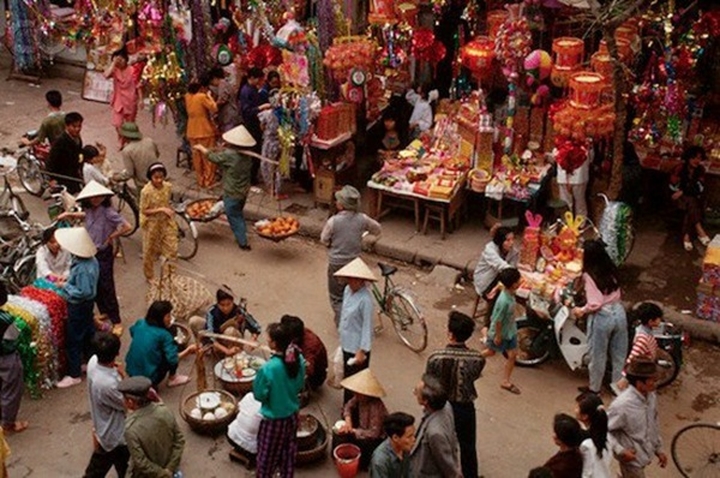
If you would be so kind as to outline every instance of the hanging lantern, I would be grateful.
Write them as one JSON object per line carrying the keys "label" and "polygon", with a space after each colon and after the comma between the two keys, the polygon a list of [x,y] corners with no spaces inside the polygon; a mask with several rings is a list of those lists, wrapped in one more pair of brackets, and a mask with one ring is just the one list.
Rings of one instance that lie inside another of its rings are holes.
{"label": "hanging lantern", "polygon": [[495,57],[495,43],[489,38],[485,36],[479,36],[465,45],[461,51],[461,59],[462,65],[470,70],[475,78],[479,80],[486,79],[492,71],[492,64]]}
{"label": "hanging lantern", "polygon": [[401,22],[404,22],[414,28],[417,24],[417,18],[419,10],[418,5],[412,2],[406,2],[408,1],[396,5],[395,9]]}
{"label": "hanging lantern", "polygon": [[551,80],[554,85],[560,87],[565,87],[571,74],[577,69],[582,60],[584,53],[584,43],[582,39],[571,37],[561,37],[554,40],[552,46],[552,51],[555,56],[552,69]]}
{"label": "hanging lantern", "polygon": [[600,106],[601,93],[608,87],[604,76],[598,73],[589,71],[581,71],[571,75],[569,81],[569,91],[570,105],[576,108],[588,110]]}
{"label": "hanging lantern", "polygon": [[638,27],[637,22],[631,19],[617,27],[614,34],[616,41],[619,41],[620,39],[628,41],[630,47],[633,52],[639,51],[641,46],[641,40]]}
{"label": "hanging lantern", "polygon": [[368,15],[368,19],[369,23],[379,25],[387,23],[394,23],[395,21],[394,3],[390,0],[372,0],[370,3],[370,12]]}
{"label": "hanging lantern", "polygon": [[604,52],[598,51],[591,56],[591,65],[594,71],[602,75],[606,78],[612,78],[613,72],[613,64],[612,59],[608,53]]}
{"label": "hanging lantern", "polygon": [[[626,39],[616,37],[615,39],[617,47],[618,54],[620,60],[626,62],[633,58],[633,52],[630,41]],[[605,40],[601,40],[599,45],[598,52],[604,54],[609,55],[609,53]]]}
{"label": "hanging lantern", "polygon": [[493,10],[488,12],[487,17],[487,25],[488,35],[492,40],[496,37],[500,27],[507,19],[509,15],[508,11],[503,9],[504,10]]}

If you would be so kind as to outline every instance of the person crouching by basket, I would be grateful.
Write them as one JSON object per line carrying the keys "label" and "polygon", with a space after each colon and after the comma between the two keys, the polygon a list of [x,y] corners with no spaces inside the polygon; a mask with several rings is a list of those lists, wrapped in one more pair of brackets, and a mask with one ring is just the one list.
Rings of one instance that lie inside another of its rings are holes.
{"label": "person crouching by basket", "polygon": [[174,219],[175,212],[171,206],[172,185],[167,180],[167,170],[161,162],[154,162],[147,168],[146,176],[149,182],[142,188],[140,195],[140,226],[143,232],[143,268],[146,279],[149,283],[154,277],[155,262],[161,256],[167,259],[176,259],[178,248],[177,225]]}
{"label": "person crouching by basket", "polygon": [[299,347],[306,361],[306,389],[313,390],[319,389],[327,378],[328,360],[327,350],[321,339],[311,330],[306,327],[303,321],[299,317],[288,315],[284,315],[281,319],[281,324],[286,327],[291,336],[293,343]]}
{"label": "person crouching by basket", "polygon": [[[343,278],[348,282],[344,292],[339,327],[340,345],[343,352],[343,377],[349,377],[369,367],[371,346],[373,333],[374,301],[372,294],[367,286],[368,282],[377,280],[371,270],[361,259],[357,258],[336,272],[335,276]],[[343,404],[347,403],[353,395],[347,388],[344,392]]]}
{"label": "person crouching by basket", "polygon": [[97,249],[96,257],[98,261],[100,274],[97,285],[97,294],[96,301],[98,309],[102,314],[106,314],[113,324],[121,324],[120,309],[117,297],[114,276],[114,243],[116,239],[131,231],[131,227],[127,220],[112,207],[111,199],[114,194],[110,189],[94,181],[90,181],[75,198],[82,204],[83,211],[79,213],[64,213],[57,217],[60,219],[65,216],[83,218],[85,226]]}
{"label": "person crouching by basket", "polygon": [[383,428],[383,422],[388,414],[387,409],[382,400],[385,395],[384,389],[370,369],[365,369],[341,381],[341,386],[354,394],[353,398],[345,404],[342,411],[343,419],[343,425],[333,433],[333,440],[332,449],[343,443],[351,443],[357,445],[361,451],[360,467],[364,470],[368,468],[374,451],[386,437]]}
{"label": "person crouching by basket", "polygon": [[145,376],[132,376],[121,380],[116,389],[123,395],[125,408],[130,412],[125,424],[125,439],[129,450],[133,477],[146,478],[182,476],[179,472],[182,456],[185,446],[185,440],[173,414],[164,403],[153,400],[152,382]]}
{"label": "person crouching by basket", "polygon": [[[261,325],[241,306],[236,304],[231,290],[225,286],[216,291],[216,304],[209,309],[205,317],[194,316],[189,319],[188,324],[197,339],[200,332],[204,330],[217,334],[222,334],[239,338],[244,337],[246,330],[250,332],[252,339],[256,341],[261,332]],[[231,356],[240,352],[242,348],[236,345],[227,346],[215,339],[207,339],[203,342],[212,343],[213,350],[226,356]]]}
{"label": "person crouching by basket", "polygon": [[256,145],[256,141],[244,126],[240,125],[223,134],[222,137],[228,147],[222,151],[211,152],[208,148],[202,145],[194,145],[193,148],[208,156],[209,160],[222,168],[223,172],[223,200],[226,216],[240,249],[245,250],[251,250],[247,237],[247,229],[243,213],[244,206],[251,186],[252,168],[252,158],[243,152]]}
{"label": "person crouching by basket", "polygon": [[294,476],[295,461],[297,450],[297,437],[299,401],[298,396],[304,385],[305,369],[305,361],[296,345],[292,343],[289,332],[279,322],[268,325],[268,345],[273,352],[271,357],[258,371],[253,384],[253,396],[262,403],[261,414],[263,418],[259,427],[256,478],[272,478],[278,470],[281,478],[290,478]]}
{"label": "person crouching by basket", "polygon": [[172,321],[172,304],[167,301],[154,301],[150,306],[146,315],[145,319],[140,319],[130,327],[131,343],[126,356],[126,371],[131,376],[143,376],[150,379],[155,390],[167,375],[169,387],[174,387],[189,383],[189,376],[177,374],[179,360],[195,352],[197,346],[193,344],[178,354],[178,345],[168,329]]}
{"label": "person crouching by basket", "polygon": [[97,250],[87,230],[81,227],[58,229],[54,235],[61,246],[72,254],[70,273],[64,288],[67,299],[68,314],[65,343],[67,356],[67,375],[55,385],[59,388],[68,388],[81,383],[81,368],[84,354],[89,356],[90,344],[95,332],[93,317],[94,302],[96,297],[100,270],[96,254]]}
{"label": "person crouching by basket", "polygon": [[256,399],[252,393],[246,393],[238,404],[238,413],[234,420],[228,427],[227,438],[232,447],[229,454],[231,460],[241,462],[249,469],[255,468],[256,464],[258,444],[258,433],[261,422],[263,418],[260,412],[262,404]]}
{"label": "person crouching by basket", "polygon": [[339,280],[335,273],[350,262],[359,257],[362,250],[362,239],[365,232],[378,236],[382,232],[381,224],[359,211],[361,197],[359,191],[351,186],[345,186],[335,193],[336,205],[338,212],[326,222],[321,233],[321,242],[329,247],[328,262],[328,292],[336,327],[339,323],[345,284]]}

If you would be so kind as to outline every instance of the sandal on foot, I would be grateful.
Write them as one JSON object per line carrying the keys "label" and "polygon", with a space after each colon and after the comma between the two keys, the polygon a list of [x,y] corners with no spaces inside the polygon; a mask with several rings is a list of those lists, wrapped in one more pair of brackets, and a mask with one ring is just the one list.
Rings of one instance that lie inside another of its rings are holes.
{"label": "sandal on foot", "polygon": [[688,241],[683,241],[683,245],[685,250],[689,252],[690,251],[692,251],[693,247],[693,246],[692,242]]}
{"label": "sandal on foot", "polygon": [[175,387],[180,386],[186,384],[190,381],[190,377],[183,375],[177,375],[171,379],[167,382],[168,387]]}
{"label": "sandal on foot", "polygon": [[19,433],[27,429],[29,425],[30,424],[26,421],[17,421],[11,425],[7,426],[3,426],[3,430],[10,433]]}
{"label": "sandal on foot", "polygon": [[509,392],[517,395],[521,394],[521,392],[519,388],[514,384],[509,384],[511,385],[500,385],[501,388]]}

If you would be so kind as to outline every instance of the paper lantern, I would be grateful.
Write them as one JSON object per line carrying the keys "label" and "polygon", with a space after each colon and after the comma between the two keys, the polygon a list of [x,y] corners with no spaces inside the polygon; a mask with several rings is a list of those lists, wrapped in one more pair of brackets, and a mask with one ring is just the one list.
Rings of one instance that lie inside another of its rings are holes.
{"label": "paper lantern", "polygon": [[[626,39],[620,38],[615,38],[619,59],[623,61],[628,61],[633,57],[633,53],[630,41]],[[609,51],[606,44],[605,40],[601,40],[599,45],[598,52],[609,55]]]}
{"label": "paper lantern", "polygon": [[390,0],[372,0],[370,3],[370,12],[368,15],[368,19],[369,23],[377,25],[382,25],[386,23],[394,23],[395,19],[394,2]]}
{"label": "paper lantern", "polygon": [[571,106],[581,109],[592,109],[599,106],[601,93],[608,87],[604,76],[598,73],[589,71],[582,71],[572,74],[569,80],[570,98],[570,102]]}
{"label": "paper lantern", "polygon": [[641,40],[637,23],[631,20],[626,22],[621,25],[615,30],[614,35],[616,41],[619,41],[620,39],[628,41],[630,46],[632,50],[637,51],[640,49],[641,44]]}
{"label": "paper lantern", "polygon": [[591,65],[594,71],[602,75],[606,78],[612,78],[614,68],[613,65],[612,59],[609,54],[598,51],[592,55],[591,60]]}
{"label": "paper lantern", "polygon": [[500,27],[507,19],[509,15],[508,11],[503,9],[504,10],[493,10],[488,12],[487,17],[487,22],[488,36],[493,40],[497,35],[498,31]]}
{"label": "paper lantern", "polygon": [[462,49],[461,54],[461,59],[462,65],[470,70],[475,78],[479,80],[486,78],[492,72],[492,64],[495,57],[495,51],[494,53],[495,44],[489,37],[483,36],[479,36],[465,45]]}
{"label": "paper lantern", "polygon": [[399,18],[403,22],[407,22],[410,26],[415,27],[417,23],[417,16],[419,11],[419,7],[415,3],[409,2],[403,2],[395,7]]}
{"label": "paper lantern", "polygon": [[551,75],[551,81],[557,86],[563,87],[567,85],[568,80],[570,76],[578,67],[582,60],[584,53],[584,43],[582,39],[571,37],[561,37],[553,40],[552,51],[555,57],[553,63]]}

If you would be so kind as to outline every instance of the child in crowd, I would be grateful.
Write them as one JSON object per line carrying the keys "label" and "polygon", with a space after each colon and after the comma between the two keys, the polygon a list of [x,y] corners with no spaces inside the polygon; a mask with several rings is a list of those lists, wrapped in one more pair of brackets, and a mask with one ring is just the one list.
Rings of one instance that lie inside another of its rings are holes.
{"label": "child in crowd", "polygon": [[577,397],[576,416],[587,431],[587,436],[580,445],[580,449],[583,459],[583,478],[612,478],[610,467],[612,456],[608,443],[608,418],[602,401],[597,394],[587,393]]}
{"label": "child in crowd", "polygon": [[108,186],[110,180],[103,171],[103,166],[106,155],[106,148],[101,144],[97,142],[97,146],[87,145],[82,148],[83,162],[82,170],[84,183],[88,184],[93,180],[104,186]]}
{"label": "child in crowd", "polygon": [[140,226],[143,231],[143,268],[145,277],[148,282],[152,280],[154,276],[155,262],[160,255],[168,259],[174,259],[177,255],[178,246],[177,227],[174,217],[175,213],[171,206],[172,184],[166,181],[167,171],[164,165],[158,161],[149,166],[146,175],[149,182],[142,188],[140,195]]}
{"label": "child in crowd", "polygon": [[[658,344],[653,334],[652,330],[658,327],[662,321],[663,317],[663,311],[659,306],[651,302],[644,302],[637,308],[636,313],[637,320],[641,323],[636,328],[632,346],[626,361],[625,366],[627,367],[633,359],[640,357],[647,357],[654,361],[657,358]],[[623,376],[618,382],[618,388],[623,391],[628,385],[627,379]]]}
{"label": "child in crowd", "polygon": [[431,103],[437,99],[439,95],[437,90],[433,90],[428,93],[428,89],[426,85],[420,84],[406,93],[406,100],[414,107],[409,122],[409,127],[411,139],[416,139],[423,133],[427,131],[432,127],[433,121],[433,115]]}
{"label": "child in crowd", "polygon": [[555,414],[553,427],[554,431],[554,440],[560,450],[548,460],[543,466],[551,471],[553,478],[582,478],[583,466],[583,458],[579,450],[583,435],[579,422],[574,418],[566,414]]}
{"label": "child in crowd", "polygon": [[[190,318],[189,325],[196,337],[200,331],[205,330],[213,333],[222,334],[238,337],[244,337],[246,331],[250,331],[252,339],[256,341],[261,332],[261,326],[245,309],[242,303],[236,304],[232,292],[226,285],[216,291],[216,304],[210,308],[204,318],[196,316]],[[236,345],[227,346],[216,340],[212,340],[213,349],[226,356],[233,356],[242,350]]]}
{"label": "child in crowd", "polygon": [[482,352],[483,357],[490,357],[498,353],[507,353],[507,359],[501,388],[515,394],[521,394],[520,390],[510,379],[517,355],[517,327],[514,319],[515,303],[516,305],[515,294],[520,285],[521,277],[517,268],[508,268],[500,271],[498,276],[503,289],[499,294],[493,309],[486,345],[489,347]]}
{"label": "child in crowd", "polygon": [[381,151],[395,151],[400,149],[402,143],[400,133],[398,129],[398,120],[397,113],[393,110],[389,109],[384,112],[383,117],[384,135],[381,144]]}

